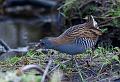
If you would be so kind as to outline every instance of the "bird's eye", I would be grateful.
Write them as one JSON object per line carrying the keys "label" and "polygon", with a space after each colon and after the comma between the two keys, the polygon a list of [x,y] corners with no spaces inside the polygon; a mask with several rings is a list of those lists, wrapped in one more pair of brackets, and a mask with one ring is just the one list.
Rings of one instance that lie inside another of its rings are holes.
{"label": "bird's eye", "polygon": [[41,42],[41,46],[44,46],[46,44],[43,42]]}

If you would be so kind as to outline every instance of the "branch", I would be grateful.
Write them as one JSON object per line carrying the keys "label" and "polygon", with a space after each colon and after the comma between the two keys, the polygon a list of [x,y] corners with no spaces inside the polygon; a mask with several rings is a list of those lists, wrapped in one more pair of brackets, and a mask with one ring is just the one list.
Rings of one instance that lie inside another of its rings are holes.
{"label": "branch", "polygon": [[90,0],[82,4],[79,8],[80,9],[84,9],[82,8],[89,4],[93,2],[95,2],[101,4],[101,3],[95,0]]}
{"label": "branch", "polygon": [[120,17],[120,16],[115,16],[117,17],[96,17],[94,18],[98,19],[106,20],[102,22],[99,24],[99,28],[100,27],[106,26],[107,23],[115,19],[119,19]]}
{"label": "branch", "polygon": [[[41,69],[39,65],[35,65],[31,64],[33,65],[27,65],[23,67],[19,70],[18,71],[17,75],[18,74],[23,73],[27,71],[28,70],[34,69],[40,73],[42,73],[43,75],[44,71],[42,68]],[[50,78],[46,73],[45,77],[48,79],[50,79]]]}
{"label": "branch", "polygon": [[48,64],[46,68],[42,78],[41,81],[42,82],[46,81],[45,80],[45,78],[47,74],[51,64],[52,64],[52,59],[50,59]]}
{"label": "branch", "polygon": [[0,44],[4,47],[6,51],[9,51],[11,49],[4,41],[0,39]]}

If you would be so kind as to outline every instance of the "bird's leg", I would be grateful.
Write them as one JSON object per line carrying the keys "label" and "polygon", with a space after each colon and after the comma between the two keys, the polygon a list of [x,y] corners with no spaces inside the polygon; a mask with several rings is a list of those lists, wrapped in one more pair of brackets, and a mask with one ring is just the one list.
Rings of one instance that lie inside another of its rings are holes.
{"label": "bird's leg", "polygon": [[74,68],[74,56],[73,55],[71,56],[72,60],[72,68]]}
{"label": "bird's leg", "polygon": [[92,50],[89,55],[90,57],[89,61],[87,61],[87,65],[89,68],[92,64],[94,51],[92,47]]}
{"label": "bird's leg", "polygon": [[92,48],[88,55],[89,59],[86,60],[85,65],[88,67],[90,67],[92,64],[94,51],[93,48]]}
{"label": "bird's leg", "polygon": [[73,71],[74,65],[74,55],[71,55],[71,67]]}
{"label": "bird's leg", "polygon": [[92,54],[93,56],[94,52],[93,47],[92,50],[90,54],[90,63],[93,59]]}

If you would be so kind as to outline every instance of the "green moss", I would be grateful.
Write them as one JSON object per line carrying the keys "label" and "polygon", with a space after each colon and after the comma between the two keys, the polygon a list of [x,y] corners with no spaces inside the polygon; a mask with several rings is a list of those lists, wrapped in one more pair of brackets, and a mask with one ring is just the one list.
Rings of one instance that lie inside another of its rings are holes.
{"label": "green moss", "polygon": [[21,82],[40,82],[41,80],[41,76],[37,76],[30,74],[25,74],[21,76]]}
{"label": "green moss", "polygon": [[9,62],[8,63],[13,65],[17,63],[21,58],[19,57],[13,57],[5,61]]}

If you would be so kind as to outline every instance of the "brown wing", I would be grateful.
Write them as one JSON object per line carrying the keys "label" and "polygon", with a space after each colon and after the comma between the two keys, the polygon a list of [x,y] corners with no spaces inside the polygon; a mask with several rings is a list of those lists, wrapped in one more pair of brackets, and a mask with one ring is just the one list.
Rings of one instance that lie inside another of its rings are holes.
{"label": "brown wing", "polygon": [[95,27],[89,28],[85,27],[85,25],[81,25],[81,27],[78,25],[71,27],[68,29],[58,37],[50,39],[53,41],[58,45],[61,44],[69,43],[73,41],[77,38],[83,37],[91,39],[96,40],[97,37],[103,34],[102,33],[99,29],[93,28]]}

